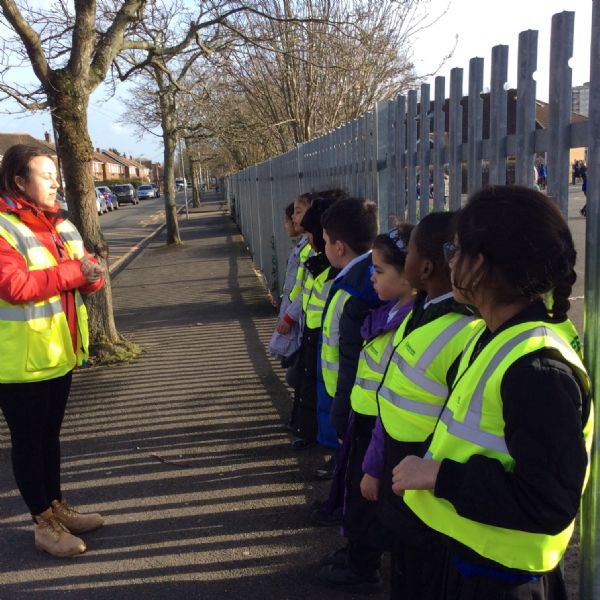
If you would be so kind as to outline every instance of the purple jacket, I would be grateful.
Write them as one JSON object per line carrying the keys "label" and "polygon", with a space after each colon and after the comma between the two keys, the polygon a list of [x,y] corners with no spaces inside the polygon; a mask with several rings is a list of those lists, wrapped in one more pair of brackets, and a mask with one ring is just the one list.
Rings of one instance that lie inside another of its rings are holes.
{"label": "purple jacket", "polygon": [[[387,319],[390,312],[397,302],[392,301],[377,309],[372,310],[366,317],[362,327],[361,333],[366,341],[370,340],[378,336],[391,330],[397,329],[413,307],[414,302],[412,299],[403,305],[388,323]],[[380,480],[383,474],[384,458],[384,434],[381,419],[377,416],[372,433],[370,443],[362,463],[363,472],[368,474]]]}

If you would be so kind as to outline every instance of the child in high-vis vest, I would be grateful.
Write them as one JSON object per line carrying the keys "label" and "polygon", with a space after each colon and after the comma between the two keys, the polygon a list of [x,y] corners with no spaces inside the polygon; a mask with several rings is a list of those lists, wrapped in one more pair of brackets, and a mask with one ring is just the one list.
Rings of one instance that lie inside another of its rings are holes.
{"label": "child in high-vis vest", "polygon": [[[352,409],[345,444],[347,452],[344,492],[343,527],[348,541],[347,546],[331,554],[324,562],[319,575],[322,579],[349,587],[367,584],[379,584],[379,565],[382,552],[385,548],[385,533],[378,519],[376,510],[377,488],[368,484],[377,482],[381,475],[379,471],[372,472],[371,462],[378,466],[381,460],[365,457],[378,411],[376,393],[393,348],[392,342],[395,331],[409,313],[413,305],[413,289],[404,276],[404,266],[412,225],[400,224],[387,233],[376,237],[372,253],[373,271],[371,278],[376,293],[384,305],[369,312],[362,325],[361,332],[364,344],[360,354],[354,385],[351,394]],[[368,464],[367,469],[371,481],[365,481],[363,474],[365,460]],[[363,487],[370,490],[364,497],[361,493]]]}
{"label": "child in high-vis vest", "polygon": [[[444,554],[441,544],[436,536],[428,535],[403,505],[402,499],[392,492],[392,469],[408,454],[422,455],[447,397],[450,369],[480,321],[473,316],[473,311],[453,298],[449,269],[443,254],[443,246],[451,234],[452,213],[440,212],[426,215],[411,233],[404,273],[411,285],[419,290],[414,308],[395,333],[392,352],[376,395],[380,416],[367,455],[370,459],[363,486],[366,496],[372,498],[377,490],[378,512],[381,522],[391,534],[391,592],[394,599],[416,598],[426,600],[436,599]],[[379,479],[379,485],[370,478]]]}
{"label": "child in high-vis vest", "polygon": [[[456,365],[451,390],[425,453],[410,453],[393,470],[393,491],[403,495],[405,506],[424,529],[441,537],[448,556],[440,571],[446,576],[436,598],[451,600],[518,600],[532,597],[541,600],[566,600],[567,596],[559,563],[570,539],[588,475],[593,426],[590,380],[582,363],[578,335],[567,314],[575,272],[576,253],[570,230],[557,205],[546,195],[521,186],[494,186],[475,193],[457,216],[453,239],[446,247],[456,301],[473,304],[484,318]],[[546,307],[544,297],[551,294]]]}
{"label": "child in high-vis vest", "polygon": [[348,198],[337,202],[325,212],[322,218],[323,233],[326,254],[332,266],[340,269],[330,290],[325,309],[322,326],[318,391],[318,440],[323,446],[335,447],[345,435],[350,411],[350,396],[356,375],[357,364],[362,345],[361,327],[367,312],[381,304],[374,290],[371,280],[372,265],[371,258],[371,248],[377,233],[377,209],[374,203],[358,198]]}
{"label": "child in high-vis vest", "polygon": [[[289,335],[292,330],[296,330],[299,340],[301,340],[302,330],[302,292],[308,274],[303,263],[313,254],[312,248],[304,231],[301,226],[302,218],[310,206],[316,194],[306,192],[295,199],[293,205],[292,223],[296,231],[302,235],[295,249],[298,259],[298,264],[290,291],[287,296],[286,308],[276,325],[276,333],[283,336]],[[283,363],[287,366],[286,380],[288,384],[294,391],[294,399],[288,427],[292,432],[297,428],[296,419],[298,400],[298,390],[301,379],[300,351],[298,347],[297,352]],[[292,448],[296,450],[305,448],[309,443],[303,438],[297,436],[292,442]]]}
{"label": "child in high-vis vest", "polygon": [[297,396],[293,431],[297,438],[313,444],[316,440],[317,432],[316,405],[317,401],[317,361],[318,343],[321,327],[322,315],[329,290],[338,271],[332,268],[324,252],[325,246],[322,233],[321,216],[343,193],[337,190],[323,192],[315,198],[301,221],[301,225],[315,254],[307,259],[304,264],[307,274],[302,292],[303,320],[302,342],[300,351],[301,375]]}
{"label": "child in high-vis vest", "polygon": [[[278,320],[282,319],[286,313],[291,303],[289,295],[295,283],[298,269],[300,265],[300,252],[306,243],[306,239],[300,239],[291,251],[287,260],[285,278],[279,308]],[[274,331],[268,346],[269,353],[281,359],[283,367],[291,355],[299,349],[300,337],[299,326],[294,326],[285,335],[276,330]],[[285,210],[284,226],[287,233],[290,238],[297,238],[301,232],[293,222],[294,204],[290,203]]]}

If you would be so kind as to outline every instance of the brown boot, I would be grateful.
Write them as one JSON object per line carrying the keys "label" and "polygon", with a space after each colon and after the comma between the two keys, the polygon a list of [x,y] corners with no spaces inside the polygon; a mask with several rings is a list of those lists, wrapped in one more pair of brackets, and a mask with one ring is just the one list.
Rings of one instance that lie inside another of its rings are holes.
{"label": "brown boot", "polygon": [[64,500],[61,501],[55,500],[51,504],[54,517],[71,531],[75,533],[82,533],[91,531],[100,527],[104,524],[104,520],[102,516],[96,513],[84,514],[78,512]]}
{"label": "brown boot", "polygon": [[36,548],[43,550],[56,557],[71,557],[85,552],[86,546],[83,540],[71,534],[66,527],[55,518],[50,508],[35,517],[36,523],[34,530],[34,538]]}

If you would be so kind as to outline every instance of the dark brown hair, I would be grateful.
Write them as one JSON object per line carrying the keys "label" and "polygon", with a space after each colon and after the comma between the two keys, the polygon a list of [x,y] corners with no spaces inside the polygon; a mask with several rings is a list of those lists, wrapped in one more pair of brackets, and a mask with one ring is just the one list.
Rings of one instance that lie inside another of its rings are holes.
{"label": "dark brown hair", "polygon": [[21,177],[25,178],[29,176],[29,164],[32,159],[40,156],[44,156],[52,159],[51,153],[35,146],[21,144],[17,144],[10,147],[4,155],[0,164],[0,189],[9,195],[18,197],[23,195],[18,188],[15,181],[16,177]]}
{"label": "dark brown hair", "polygon": [[325,211],[320,222],[332,242],[343,241],[357,254],[362,254],[371,249],[378,230],[377,217],[377,207],[375,203],[361,198],[344,198],[337,201]]}
{"label": "dark brown hair", "polygon": [[452,238],[452,231],[453,221],[455,213],[443,211],[445,212],[432,212],[425,216],[418,224],[413,233],[414,243],[420,257],[427,259],[433,264],[435,272],[441,273],[445,273],[449,279],[450,274],[449,267],[444,257],[443,250],[444,244]]}
{"label": "dark brown hair", "polygon": [[[389,264],[400,270],[404,269],[406,258],[406,251],[414,225],[406,222],[397,222],[391,232],[378,235],[374,240],[373,248],[378,250],[381,254],[385,263]],[[404,243],[404,249],[399,248],[398,241]],[[393,236],[389,234],[393,232]]]}
{"label": "dark brown hair", "polygon": [[504,303],[526,298],[532,300],[552,290],[554,299],[552,310],[554,317],[564,319],[570,307],[569,298],[576,276],[575,269],[576,253],[569,228],[556,203],[538,191],[523,186],[494,186],[480,190],[471,196],[466,206],[457,213],[455,225],[456,237],[460,250],[455,267],[455,285],[469,293],[472,289],[461,288],[461,260],[482,254],[484,261],[481,271],[473,276],[474,281],[486,281],[493,286],[498,301]]}

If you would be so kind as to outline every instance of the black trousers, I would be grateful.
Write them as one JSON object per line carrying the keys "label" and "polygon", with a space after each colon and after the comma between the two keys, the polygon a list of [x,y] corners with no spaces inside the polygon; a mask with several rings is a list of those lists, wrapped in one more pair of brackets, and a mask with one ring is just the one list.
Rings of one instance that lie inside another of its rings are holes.
{"label": "black trousers", "polygon": [[380,567],[382,553],[389,548],[387,532],[379,520],[377,513],[377,503],[365,499],[360,490],[360,485],[363,475],[362,464],[371,439],[371,434],[376,418],[355,413],[346,470],[344,508],[342,523],[344,534],[348,541],[348,554],[350,565],[355,571],[368,573]]}
{"label": "black trousers", "polygon": [[446,600],[567,600],[567,594],[563,578],[559,566],[545,574],[535,581],[526,583],[511,583],[484,576],[463,577],[450,562],[447,569],[445,594],[441,597]]}
{"label": "black trousers", "polygon": [[50,507],[52,500],[61,500],[60,471],[60,444],[59,437],[71,384],[72,371],[62,377],[39,382],[8,384],[0,384],[0,405],[11,434],[12,448],[11,454],[14,477],[22,497],[32,515],[37,515]]}

